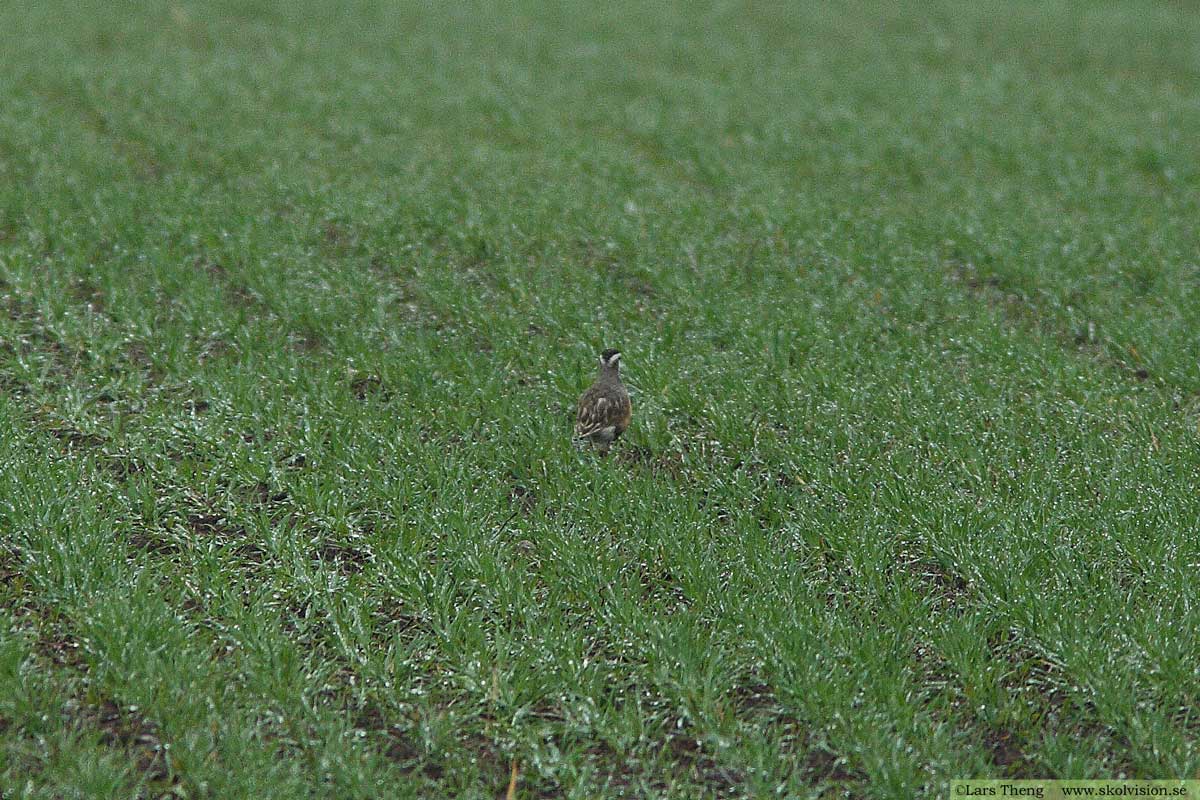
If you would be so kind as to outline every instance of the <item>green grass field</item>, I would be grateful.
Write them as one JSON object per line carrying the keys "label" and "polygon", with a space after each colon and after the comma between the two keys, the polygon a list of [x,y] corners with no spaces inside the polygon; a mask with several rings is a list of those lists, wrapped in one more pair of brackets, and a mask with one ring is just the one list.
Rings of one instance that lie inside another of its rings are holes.
{"label": "green grass field", "polygon": [[[951,777],[1200,777],[1200,9],[1188,2],[672,3],[393,3],[237,2],[12,2],[0,14],[0,798],[475,798],[514,797],[946,797]],[[607,346],[621,347],[635,423],[606,460],[570,447],[573,406]]]}

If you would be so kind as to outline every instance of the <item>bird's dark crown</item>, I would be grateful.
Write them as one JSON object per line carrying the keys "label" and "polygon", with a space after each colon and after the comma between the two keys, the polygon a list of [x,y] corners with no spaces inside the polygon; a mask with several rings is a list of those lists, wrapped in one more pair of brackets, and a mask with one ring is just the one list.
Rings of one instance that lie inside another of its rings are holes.
{"label": "bird's dark crown", "polygon": [[614,356],[620,356],[620,351],[616,349],[605,349],[601,354],[601,358],[606,362],[610,361]]}

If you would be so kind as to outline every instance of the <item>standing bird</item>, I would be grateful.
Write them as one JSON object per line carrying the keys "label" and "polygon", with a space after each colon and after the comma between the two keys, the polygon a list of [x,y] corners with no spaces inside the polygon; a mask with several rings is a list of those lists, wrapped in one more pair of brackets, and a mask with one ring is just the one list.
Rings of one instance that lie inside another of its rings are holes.
{"label": "standing bird", "polygon": [[581,444],[586,441],[598,446],[602,455],[607,455],[613,441],[627,429],[631,420],[632,407],[629,395],[619,375],[619,360],[622,354],[616,349],[606,349],[600,357],[599,373],[594,383],[579,399],[574,434],[575,441]]}

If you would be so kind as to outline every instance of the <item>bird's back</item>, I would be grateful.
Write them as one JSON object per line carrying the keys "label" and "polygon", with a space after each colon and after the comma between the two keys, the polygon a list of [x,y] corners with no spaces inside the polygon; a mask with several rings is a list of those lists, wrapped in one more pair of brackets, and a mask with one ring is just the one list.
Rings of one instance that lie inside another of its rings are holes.
{"label": "bird's back", "polygon": [[619,377],[602,375],[581,397],[578,403],[575,428],[575,437],[582,438],[592,436],[609,428],[613,428],[613,438],[624,432],[631,420],[631,403],[628,393]]}

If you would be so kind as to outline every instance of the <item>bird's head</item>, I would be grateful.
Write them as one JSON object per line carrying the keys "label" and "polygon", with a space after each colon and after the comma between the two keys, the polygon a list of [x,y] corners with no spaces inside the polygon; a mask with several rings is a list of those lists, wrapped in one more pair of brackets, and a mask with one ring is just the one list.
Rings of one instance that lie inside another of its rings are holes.
{"label": "bird's head", "polygon": [[602,369],[618,370],[619,365],[619,361],[621,354],[619,350],[613,349],[605,349],[600,356],[600,365]]}

